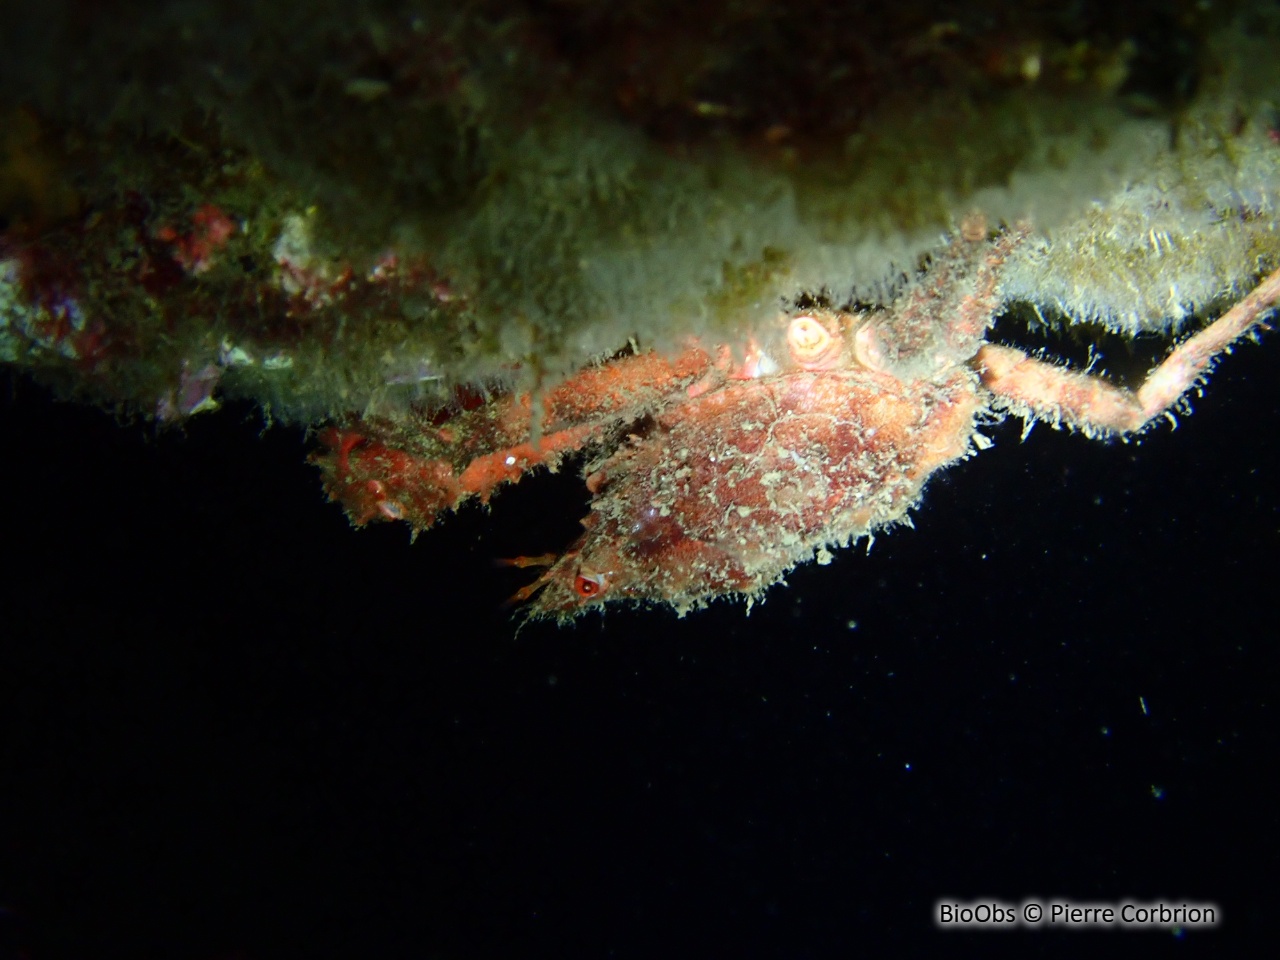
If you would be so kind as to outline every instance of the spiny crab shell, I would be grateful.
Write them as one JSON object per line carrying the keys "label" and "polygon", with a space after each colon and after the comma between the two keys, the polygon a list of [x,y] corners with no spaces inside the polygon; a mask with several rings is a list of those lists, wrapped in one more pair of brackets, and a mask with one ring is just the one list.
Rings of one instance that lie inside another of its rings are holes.
{"label": "spiny crab shell", "polygon": [[800,561],[829,561],[828,547],[846,544],[904,518],[932,473],[983,445],[975,425],[988,404],[972,361],[998,303],[997,270],[1023,233],[1010,230],[990,240],[965,230],[891,308],[861,313],[809,310],[782,317],[781,345],[747,347],[745,364],[726,348],[708,349],[695,342],[672,360],[650,352],[624,357],[584,370],[543,397],[540,437],[531,435],[533,402],[528,395],[506,395],[438,424],[429,411],[386,421],[359,421],[323,434],[326,449],[317,455],[331,497],[342,502],[354,522],[401,518],[422,529],[472,495],[486,502],[496,487],[541,464],[555,469],[566,454],[587,449],[586,483],[594,499],[580,539],[556,559],[518,561],[548,568],[516,597],[528,601],[531,615],[566,620],[615,600],[669,604],[682,614],[722,595],[758,596]]}
{"label": "spiny crab shell", "polygon": [[903,382],[883,373],[856,368],[817,372],[790,372],[750,382],[735,382],[662,413],[652,432],[606,458],[586,479],[594,498],[583,537],[542,576],[534,606],[538,612],[564,617],[612,599],[662,600],[683,612],[714,596],[737,593],[753,598],[803,559],[829,560],[826,546],[854,540],[904,517],[932,472],[970,452],[979,403],[973,372],[959,369],[939,382]]}

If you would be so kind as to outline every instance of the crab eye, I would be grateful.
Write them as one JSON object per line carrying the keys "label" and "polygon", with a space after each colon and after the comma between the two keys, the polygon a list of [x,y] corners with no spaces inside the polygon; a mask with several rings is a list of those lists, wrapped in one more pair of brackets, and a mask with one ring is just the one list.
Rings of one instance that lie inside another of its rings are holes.
{"label": "crab eye", "polygon": [[793,360],[803,369],[812,370],[832,369],[838,362],[841,349],[841,339],[837,336],[833,336],[826,326],[813,316],[803,315],[791,320],[787,333],[787,342]]}
{"label": "crab eye", "polygon": [[574,587],[575,591],[580,597],[589,598],[597,596],[604,592],[607,585],[607,578],[602,574],[579,573],[575,578]]}

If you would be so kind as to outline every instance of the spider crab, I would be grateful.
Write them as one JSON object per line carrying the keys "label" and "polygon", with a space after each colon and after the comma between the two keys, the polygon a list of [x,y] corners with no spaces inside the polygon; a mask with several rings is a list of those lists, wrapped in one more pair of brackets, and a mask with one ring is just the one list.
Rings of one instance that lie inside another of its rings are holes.
{"label": "spider crab", "polygon": [[586,484],[594,499],[581,537],[561,555],[509,561],[546,570],[512,599],[529,602],[531,615],[564,621],[615,600],[668,603],[681,614],[721,595],[757,596],[801,561],[829,562],[829,547],[852,542],[906,517],[932,473],[989,445],[978,427],[992,414],[1011,413],[1105,437],[1132,434],[1168,412],[1234,340],[1251,332],[1280,296],[1280,270],[1222,316],[1181,343],[1133,391],[984,340],[1000,305],[1000,268],[1027,231],[1018,227],[994,233],[975,214],[893,305],[872,312],[806,311],[783,316],[773,337],[751,342],[744,354],[693,342],[675,357],[640,352],[587,368],[538,398],[510,393],[444,419],[439,411],[416,411],[397,419],[366,419],[326,430],[317,454],[330,498],[341,501],[355,524],[395,518],[421,529],[472,496],[486,502],[497,487],[542,464],[553,469],[575,451],[587,450]]}

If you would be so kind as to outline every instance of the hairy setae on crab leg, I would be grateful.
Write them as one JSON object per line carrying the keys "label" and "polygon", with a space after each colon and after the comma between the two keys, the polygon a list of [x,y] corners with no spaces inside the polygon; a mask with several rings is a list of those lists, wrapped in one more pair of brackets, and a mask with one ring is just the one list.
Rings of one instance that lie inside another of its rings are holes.
{"label": "hairy setae on crab leg", "polygon": [[1092,434],[1127,434],[1143,429],[1152,419],[1168,412],[1197,381],[1207,374],[1214,359],[1260,324],[1262,317],[1280,301],[1280,270],[1276,270],[1222,316],[1177,346],[1145,379],[1135,391],[1114,385],[1096,376],[1074,372],[1030,358],[1024,351],[988,343],[979,350],[977,361],[983,383],[1014,412],[1026,417],[1075,427]]}

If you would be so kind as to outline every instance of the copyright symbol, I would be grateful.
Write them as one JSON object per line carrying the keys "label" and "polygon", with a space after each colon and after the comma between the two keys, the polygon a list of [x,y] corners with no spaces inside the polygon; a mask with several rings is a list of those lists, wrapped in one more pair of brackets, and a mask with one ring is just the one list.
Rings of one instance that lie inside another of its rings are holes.
{"label": "copyright symbol", "polygon": [[1037,923],[1041,920],[1042,914],[1042,906],[1036,903],[1027,903],[1023,908],[1024,920],[1029,923]]}

